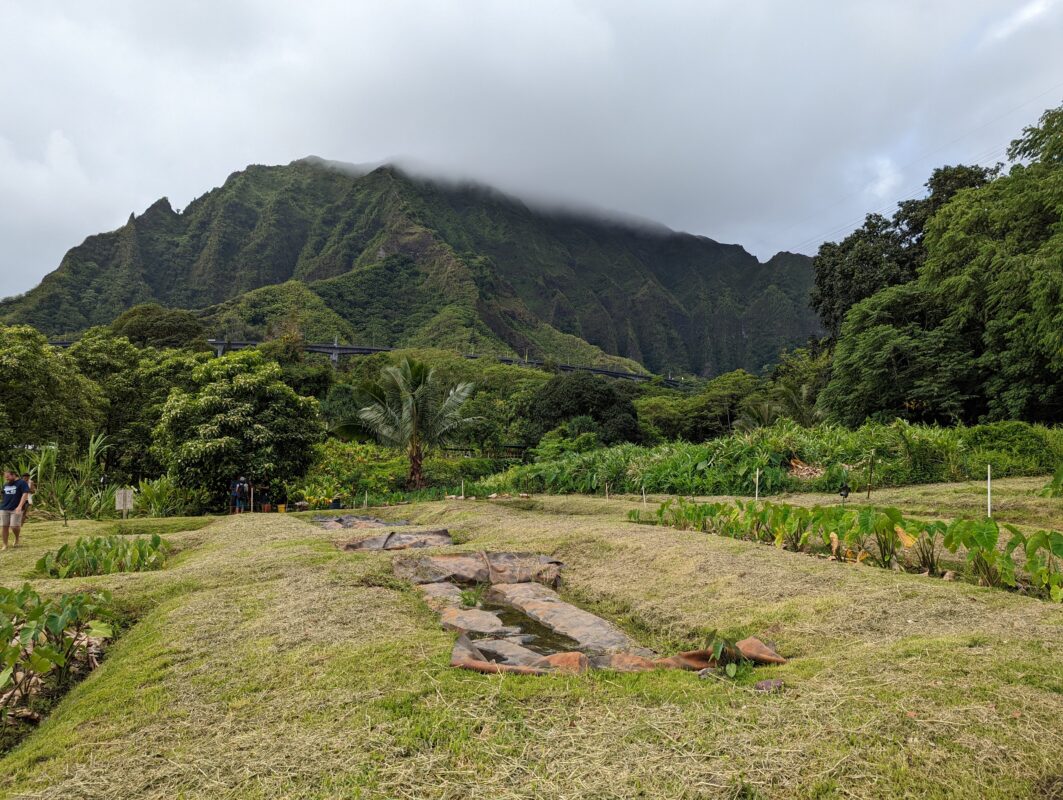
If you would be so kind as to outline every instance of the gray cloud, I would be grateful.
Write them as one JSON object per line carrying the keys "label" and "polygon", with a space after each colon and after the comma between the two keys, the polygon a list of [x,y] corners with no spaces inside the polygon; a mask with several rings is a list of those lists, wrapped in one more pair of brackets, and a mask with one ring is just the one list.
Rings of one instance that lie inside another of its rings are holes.
{"label": "gray cloud", "polygon": [[0,0],[0,295],[24,291],[57,265],[64,251],[94,232],[114,228],[164,194],[179,208],[248,163],[283,163],[309,154],[358,163],[405,158],[440,174],[473,178],[530,198],[609,208],[744,246],[764,259],[781,248],[813,252],[820,238],[841,236],[870,210],[889,210],[895,200],[915,193],[936,164],[999,159],[1010,137],[1063,97],[1063,1],[1008,2],[985,0],[868,0],[864,2],[682,2],[435,0],[349,3],[337,0],[156,3],[124,2],[42,4]]}

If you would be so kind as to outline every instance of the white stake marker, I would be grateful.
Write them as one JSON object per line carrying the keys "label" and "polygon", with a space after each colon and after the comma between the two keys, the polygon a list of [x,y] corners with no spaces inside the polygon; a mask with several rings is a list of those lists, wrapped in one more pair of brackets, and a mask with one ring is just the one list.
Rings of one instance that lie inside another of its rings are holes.
{"label": "white stake marker", "polygon": [[987,517],[992,517],[992,505],[991,482],[991,465],[987,464]]}

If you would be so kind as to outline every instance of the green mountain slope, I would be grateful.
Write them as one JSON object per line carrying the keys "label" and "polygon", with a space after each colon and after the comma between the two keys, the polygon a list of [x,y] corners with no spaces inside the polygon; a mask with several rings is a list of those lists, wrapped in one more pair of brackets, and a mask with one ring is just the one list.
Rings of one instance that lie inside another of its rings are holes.
{"label": "green mountain slope", "polygon": [[27,322],[54,336],[106,323],[134,304],[148,301],[198,310],[219,336],[261,337],[296,327],[309,339],[337,338],[362,344],[447,347],[459,350],[631,367],[635,361],[652,370],[713,374],[741,367],[757,370],[774,359],[779,350],[820,332],[807,301],[813,275],[807,257],[783,253],[762,264],[740,247],[661,228],[611,221],[586,215],[538,210],[484,187],[423,180],[386,166],[368,172],[340,168],[319,159],[304,159],[285,166],[250,166],[177,213],[164,198],[116,231],[93,236],[68,252],[58,268],[26,295],[0,302],[0,322]]}

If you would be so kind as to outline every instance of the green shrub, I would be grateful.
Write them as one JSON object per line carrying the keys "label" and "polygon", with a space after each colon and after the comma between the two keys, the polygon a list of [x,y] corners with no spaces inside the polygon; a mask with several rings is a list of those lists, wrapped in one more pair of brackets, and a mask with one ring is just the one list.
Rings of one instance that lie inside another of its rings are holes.
{"label": "green shrub", "polygon": [[193,516],[202,513],[210,504],[210,494],[202,489],[191,489],[179,487],[170,476],[165,475],[153,480],[140,480],[134,499],[134,512],[140,515],[151,517]]}
{"label": "green shrub", "polygon": [[[317,447],[314,460],[305,478],[288,489],[288,503],[304,500],[315,508],[326,508],[334,498],[339,498],[344,506],[360,505],[368,492],[371,501],[404,496],[409,466],[405,456],[392,449],[369,443],[345,442],[333,439]],[[449,457],[433,454],[424,461],[424,474],[430,489],[447,489],[436,493],[440,498],[460,486],[462,481],[475,482],[511,463],[482,458]]]}
{"label": "green shrub", "polygon": [[73,544],[64,544],[56,551],[47,553],[37,562],[36,569],[39,574],[60,578],[89,576],[123,572],[149,571],[161,568],[169,549],[167,543],[156,533],[149,538],[130,539],[116,535],[104,537],[81,537]]}
{"label": "green shrub", "polygon": [[[637,494],[647,492],[686,495],[754,495],[758,468],[762,496],[789,491],[836,491],[844,479],[857,492],[871,481],[874,487],[984,478],[986,459],[992,459],[994,476],[1043,474],[1054,451],[1054,431],[1024,423],[1002,423],[971,428],[944,428],[897,422],[890,424],[868,423],[854,430],[830,424],[804,428],[786,419],[775,424],[698,444],[675,442],[648,448],[629,444],[575,453],[516,467],[485,482],[498,490],[568,493],[604,493],[606,485],[614,493]],[[1013,441],[1016,452],[987,449],[991,447],[1007,447]],[[811,472],[794,470],[800,464],[811,465]]]}
{"label": "green shrub", "polygon": [[14,707],[27,705],[36,695],[65,687],[76,673],[86,668],[88,651],[94,640],[108,639],[113,635],[110,627],[102,619],[108,612],[111,597],[106,592],[73,594],[45,600],[26,583],[18,590],[0,587],[0,729],[4,728],[7,715]]}
{"label": "green shrub", "polygon": [[[1014,463],[1034,471],[1049,471],[1055,467],[1056,462],[1052,457],[1049,440],[1045,428],[1018,421],[1006,421],[959,429],[967,446],[973,451],[982,451],[987,454],[1005,455]],[[998,470],[996,462],[992,462],[995,474]],[[986,458],[982,457],[979,464],[984,465]],[[1005,474],[1002,467],[1000,474]]]}

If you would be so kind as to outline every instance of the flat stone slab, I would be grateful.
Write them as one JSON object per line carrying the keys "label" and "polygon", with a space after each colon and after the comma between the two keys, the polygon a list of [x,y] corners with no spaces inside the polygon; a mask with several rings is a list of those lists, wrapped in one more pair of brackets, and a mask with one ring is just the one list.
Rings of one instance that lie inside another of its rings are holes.
{"label": "flat stone slab", "polygon": [[460,584],[518,584],[526,582],[535,582],[555,586],[559,583],[562,562],[546,556],[520,553],[487,553],[481,552],[432,556],[396,560],[393,566],[394,571],[397,576],[418,584],[446,581]]}
{"label": "flat stone slab", "polygon": [[492,585],[486,596],[489,601],[515,608],[546,627],[577,642],[581,650],[592,653],[606,653],[623,652],[646,657],[653,657],[652,651],[644,648],[613,624],[597,616],[561,600],[552,589],[537,583],[512,583]]}
{"label": "flat stone slab", "polygon": [[446,606],[440,612],[440,621],[444,628],[465,633],[488,634],[501,636],[520,633],[519,629],[505,625],[495,613],[481,609]]}
{"label": "flat stone slab", "polygon": [[339,516],[323,515],[314,517],[314,522],[327,529],[368,529],[384,527],[393,527],[407,525],[406,521],[389,522],[379,518],[367,515],[359,515],[348,514]]}
{"label": "flat stone slab", "polygon": [[434,610],[438,612],[447,607],[461,607],[462,603],[461,589],[452,583],[444,582],[439,583],[421,584],[416,587],[421,593],[427,605]]}
{"label": "flat stone slab", "polygon": [[402,533],[393,531],[364,539],[351,541],[344,546],[343,550],[398,550],[414,548],[445,546],[452,545],[453,541],[447,529],[438,529],[429,531]]}
{"label": "flat stone slab", "polygon": [[539,666],[543,659],[543,655],[527,648],[509,638],[499,639],[489,638],[475,640],[475,647],[490,660],[507,664],[527,666]]}

